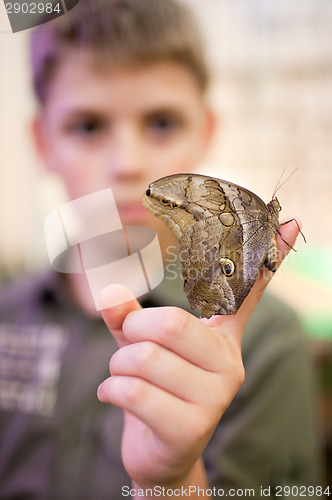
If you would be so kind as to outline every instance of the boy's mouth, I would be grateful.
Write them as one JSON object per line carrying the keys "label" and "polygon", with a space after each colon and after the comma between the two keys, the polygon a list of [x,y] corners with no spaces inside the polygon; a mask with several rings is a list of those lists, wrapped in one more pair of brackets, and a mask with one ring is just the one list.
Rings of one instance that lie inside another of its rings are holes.
{"label": "boy's mouth", "polygon": [[121,220],[122,219],[126,221],[135,222],[139,222],[144,220],[148,217],[148,213],[146,209],[144,207],[141,202],[134,202],[136,203],[131,203],[120,205],[118,205],[118,209]]}

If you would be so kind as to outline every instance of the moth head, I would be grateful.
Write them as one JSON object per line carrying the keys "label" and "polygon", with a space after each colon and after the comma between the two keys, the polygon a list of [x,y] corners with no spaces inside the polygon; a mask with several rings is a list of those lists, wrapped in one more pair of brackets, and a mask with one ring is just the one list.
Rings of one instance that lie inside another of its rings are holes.
{"label": "moth head", "polygon": [[271,202],[267,205],[271,207],[273,211],[277,214],[281,211],[282,208],[277,198],[276,197],[271,200]]}
{"label": "moth head", "polygon": [[151,197],[155,199],[158,204],[158,201],[161,205],[172,208],[178,208],[180,204],[172,200],[171,198],[160,195],[158,196],[153,196],[151,192],[151,191],[150,187],[145,193],[147,197]]}
{"label": "moth head", "polygon": [[174,183],[165,181],[161,179],[150,184],[143,197],[143,204],[148,210],[156,215],[167,212],[173,211],[181,206],[183,201],[183,196],[181,196],[182,193],[178,189],[178,185],[174,190]]}

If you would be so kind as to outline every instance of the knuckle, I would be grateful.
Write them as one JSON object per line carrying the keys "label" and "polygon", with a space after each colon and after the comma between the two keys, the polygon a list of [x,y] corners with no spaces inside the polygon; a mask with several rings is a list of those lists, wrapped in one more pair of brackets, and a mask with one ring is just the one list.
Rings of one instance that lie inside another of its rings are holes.
{"label": "knuckle", "polygon": [[190,440],[193,440],[197,442],[201,442],[205,440],[207,435],[210,433],[212,425],[210,420],[208,411],[206,409],[199,412],[193,412],[191,418],[189,418],[186,427],[186,432]]}
{"label": "knuckle", "polygon": [[233,384],[235,392],[236,393],[240,388],[243,384],[245,379],[245,371],[242,359],[240,360],[235,359],[232,364],[231,371]]}
{"label": "knuckle", "polygon": [[233,388],[233,394],[232,398],[234,397],[243,384],[245,379],[245,372],[244,367],[242,361],[240,362],[234,362],[233,367],[231,373],[231,377]]}
{"label": "knuckle", "polygon": [[111,375],[117,374],[121,373],[122,364],[123,360],[123,353],[125,349],[125,347],[117,350],[111,357],[109,363],[109,371]]}
{"label": "knuckle", "polygon": [[242,386],[245,380],[245,369],[243,363],[241,363],[238,369],[238,381],[239,389]]}
{"label": "knuckle", "polygon": [[143,341],[145,342],[140,342],[137,346],[135,358],[134,362],[137,369],[147,366],[145,365],[151,364],[152,361],[156,359],[157,355],[157,347],[155,343],[148,341]]}
{"label": "knuckle", "polygon": [[220,408],[222,413],[224,412],[243,384],[245,379],[245,371],[242,358],[238,356],[230,356],[227,362],[225,362],[218,375],[219,382],[215,384],[215,393],[217,404]]}
{"label": "knuckle", "polygon": [[164,313],[161,318],[160,324],[159,335],[162,341],[166,343],[176,335],[187,328],[190,319],[190,315],[183,310],[179,308],[175,307],[168,307],[164,309]]}
{"label": "knuckle", "polygon": [[145,399],[146,393],[146,385],[142,379],[131,377],[128,381],[126,389],[124,394],[124,398],[126,402],[126,406],[132,408],[138,405],[143,403],[141,402]]}
{"label": "knuckle", "polygon": [[109,365],[109,372],[111,375],[113,371],[114,361],[114,355],[110,358]]}
{"label": "knuckle", "polygon": [[242,356],[240,352],[236,352],[234,353],[233,354],[232,365],[231,369],[233,374],[235,387],[237,388],[237,390],[241,387],[244,382],[245,378],[245,368],[244,368]]}
{"label": "knuckle", "polygon": [[231,374],[233,382],[238,391],[245,379],[245,371],[241,352],[238,348],[237,345],[232,343],[233,344],[228,344],[228,356],[227,371]]}

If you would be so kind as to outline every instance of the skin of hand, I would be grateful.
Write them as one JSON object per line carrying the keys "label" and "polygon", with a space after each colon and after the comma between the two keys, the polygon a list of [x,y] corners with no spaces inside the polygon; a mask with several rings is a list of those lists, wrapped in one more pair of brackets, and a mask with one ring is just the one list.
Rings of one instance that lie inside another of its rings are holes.
{"label": "skin of hand", "polygon": [[[200,457],[221,417],[244,381],[244,370],[241,353],[241,339],[245,327],[272,276],[271,272],[263,268],[258,279],[236,315],[232,316],[214,316],[209,319],[199,319],[184,310],[174,307],[161,307],[142,309],[129,290],[119,285],[112,285],[104,289],[101,295],[101,304],[122,298],[124,303],[102,310],[106,324],[119,345],[119,349],[110,360],[110,376],[98,387],[98,397],[102,402],[116,405],[122,408],[125,414],[124,429],[122,439],[122,456],[123,464],[135,485],[144,488],[162,485],[173,488],[189,484],[207,488],[207,482]],[[283,239],[293,246],[299,231],[296,221],[279,227]],[[277,234],[277,242],[281,262],[290,251],[290,247]]]}

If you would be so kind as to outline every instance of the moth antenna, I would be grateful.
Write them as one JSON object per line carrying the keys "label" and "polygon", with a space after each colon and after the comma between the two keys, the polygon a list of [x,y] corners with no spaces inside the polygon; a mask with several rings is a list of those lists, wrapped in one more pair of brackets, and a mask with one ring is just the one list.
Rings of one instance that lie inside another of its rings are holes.
{"label": "moth antenna", "polygon": [[280,182],[286,170],[286,167],[285,167],[278,181],[275,189],[273,193],[272,198],[273,199],[275,198],[276,194],[281,187],[292,177],[299,168],[294,169],[292,173],[280,184]]}
{"label": "moth antenna", "polygon": [[285,167],[282,172],[278,180],[274,190],[273,193],[272,198],[273,200],[279,188],[279,184],[286,170],[286,167]]}

